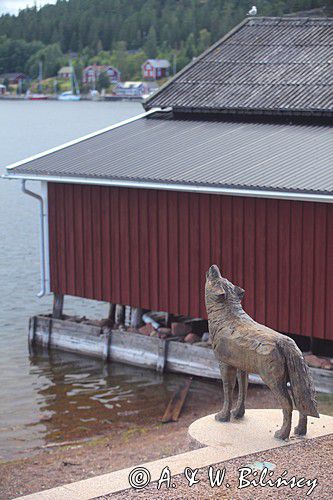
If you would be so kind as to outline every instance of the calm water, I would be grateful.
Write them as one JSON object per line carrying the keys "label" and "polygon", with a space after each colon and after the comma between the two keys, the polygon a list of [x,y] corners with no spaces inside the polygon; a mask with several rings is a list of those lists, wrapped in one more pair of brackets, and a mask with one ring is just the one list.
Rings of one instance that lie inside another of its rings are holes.
{"label": "calm water", "polygon": [[[112,426],[121,425],[121,420],[138,423],[148,416],[157,418],[161,416],[172,392],[183,378],[175,375],[160,376],[153,372],[121,365],[104,366],[102,362],[57,351],[47,354],[29,353],[27,343],[27,326],[29,315],[50,311],[51,297],[37,299],[39,278],[38,203],[20,192],[20,182],[0,180],[0,415],[0,461],[24,456],[41,446],[54,442],[87,437]],[[8,164],[142,112],[142,105],[133,103],[51,102],[28,102],[0,101],[0,174],[4,173],[4,167]],[[81,314],[92,317],[105,317],[107,310],[106,304],[66,297],[65,312]],[[196,380],[191,387],[192,401],[209,402],[216,400],[216,385]],[[322,411],[333,414],[332,397],[322,396]],[[33,189],[39,190],[38,183],[29,183]]]}
{"label": "calm water", "polygon": [[[0,376],[0,459],[18,458],[33,449],[52,441],[74,439],[94,432],[97,419],[101,426],[122,418],[129,420],[142,413],[150,411],[154,401],[159,403],[159,414],[164,408],[170,392],[179,381],[179,377],[169,376],[162,378],[151,372],[119,365],[105,368],[101,362],[62,353],[53,353],[49,356],[34,355],[29,357],[27,342],[27,322],[30,315],[51,310],[51,297],[40,299],[36,298],[39,288],[38,202],[20,192],[20,182],[0,180]],[[8,164],[142,112],[142,105],[135,103],[101,103],[81,102],[77,103],[0,101],[1,132],[0,137],[0,174],[4,173],[4,167]],[[66,298],[65,312],[75,312],[92,317],[106,317],[107,304]],[[30,187],[38,191],[40,183],[30,183]]]}

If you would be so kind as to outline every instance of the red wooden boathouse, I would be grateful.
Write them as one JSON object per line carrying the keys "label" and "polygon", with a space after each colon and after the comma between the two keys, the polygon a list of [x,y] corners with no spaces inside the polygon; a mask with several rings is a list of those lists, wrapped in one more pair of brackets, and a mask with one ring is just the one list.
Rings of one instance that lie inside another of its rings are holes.
{"label": "red wooden boathouse", "polygon": [[282,332],[333,340],[333,174],[332,166],[333,138],[331,123],[333,112],[333,79],[329,78],[333,20],[257,18],[245,21],[182,71],[144,104],[147,113],[7,168],[7,178],[42,181],[44,187],[45,283],[51,292],[77,296],[195,317],[206,317],[203,295],[205,272],[212,263],[220,264],[224,275],[245,289],[245,309],[258,320]]}

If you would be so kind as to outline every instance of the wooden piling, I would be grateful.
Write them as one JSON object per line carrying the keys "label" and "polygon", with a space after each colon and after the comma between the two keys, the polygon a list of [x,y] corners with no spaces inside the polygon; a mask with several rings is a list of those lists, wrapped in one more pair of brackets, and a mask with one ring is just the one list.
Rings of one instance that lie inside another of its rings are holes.
{"label": "wooden piling", "polygon": [[140,328],[141,324],[142,324],[142,318],[143,310],[140,308],[132,308],[131,313],[131,328],[136,329]]}
{"label": "wooden piling", "polygon": [[52,315],[54,319],[62,319],[63,312],[64,296],[65,295],[61,294],[54,293],[53,304],[53,313]]}
{"label": "wooden piling", "polygon": [[115,324],[118,325],[124,325],[125,319],[125,306],[118,304],[116,305],[115,314]]}
{"label": "wooden piling", "polygon": [[110,303],[109,306],[108,320],[109,326],[113,326],[115,323],[116,305],[117,304]]}

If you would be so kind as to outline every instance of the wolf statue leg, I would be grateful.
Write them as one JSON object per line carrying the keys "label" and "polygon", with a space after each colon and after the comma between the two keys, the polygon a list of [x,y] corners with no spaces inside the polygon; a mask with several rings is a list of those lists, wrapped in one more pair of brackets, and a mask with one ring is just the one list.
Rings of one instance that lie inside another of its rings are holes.
{"label": "wolf statue leg", "polygon": [[247,372],[239,370],[237,370],[238,393],[238,397],[237,401],[236,406],[231,412],[234,418],[239,419],[243,417],[245,413],[245,401],[247,392],[248,382],[248,376]]}
{"label": "wolf statue leg", "polygon": [[305,415],[301,413],[299,413],[299,420],[298,424],[295,428],[294,430],[295,434],[302,436],[306,435],[307,431],[307,415]]}
{"label": "wolf statue leg", "polygon": [[224,400],[223,407],[221,411],[215,415],[215,420],[222,422],[226,422],[230,420],[231,408],[233,398],[233,394],[236,382],[236,376],[237,372],[236,368],[230,366],[223,363],[219,363],[220,368],[221,376],[223,383]]}
{"label": "wolf statue leg", "polygon": [[289,438],[290,433],[291,429],[291,422],[293,406],[291,398],[288,391],[285,378],[273,381],[271,380],[263,380],[270,389],[282,408],[283,414],[283,424],[280,430],[275,432],[275,437],[279,439],[285,440]]}

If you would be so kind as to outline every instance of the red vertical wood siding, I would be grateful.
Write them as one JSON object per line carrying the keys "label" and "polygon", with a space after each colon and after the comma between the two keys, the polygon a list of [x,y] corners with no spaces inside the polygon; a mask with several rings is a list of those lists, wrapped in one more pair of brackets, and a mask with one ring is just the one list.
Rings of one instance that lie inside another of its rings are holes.
{"label": "red vertical wood siding", "polygon": [[246,289],[244,308],[256,319],[282,332],[306,335],[333,341],[333,205],[313,203],[133,189],[48,183],[51,278],[51,288],[54,292],[197,317],[205,317],[204,292],[205,273],[210,264],[217,263],[226,277]]}

